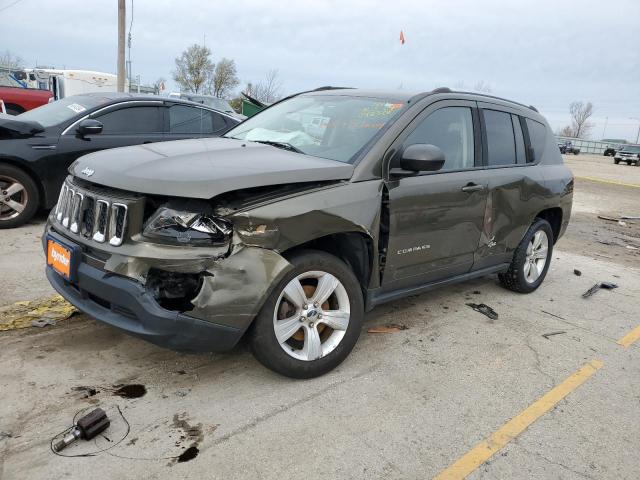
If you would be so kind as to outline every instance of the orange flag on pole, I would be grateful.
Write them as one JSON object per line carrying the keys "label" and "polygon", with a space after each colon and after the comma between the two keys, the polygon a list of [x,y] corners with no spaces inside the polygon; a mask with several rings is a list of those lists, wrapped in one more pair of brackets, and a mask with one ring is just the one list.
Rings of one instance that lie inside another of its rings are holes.
{"label": "orange flag on pole", "polygon": [[401,29],[400,34],[399,41],[400,39],[401,44],[405,44],[405,37],[403,32]]}

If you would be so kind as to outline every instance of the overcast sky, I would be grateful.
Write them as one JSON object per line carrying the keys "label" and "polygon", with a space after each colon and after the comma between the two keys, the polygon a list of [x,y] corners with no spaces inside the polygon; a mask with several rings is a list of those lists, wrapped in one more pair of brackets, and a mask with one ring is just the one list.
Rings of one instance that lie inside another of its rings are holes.
{"label": "overcast sky", "polygon": [[[484,81],[496,95],[537,106],[555,128],[568,124],[568,104],[573,100],[592,101],[596,110],[591,138],[622,137],[634,141],[640,121],[628,117],[640,117],[640,0],[576,1],[402,0],[371,1],[357,0],[272,1],[264,0],[203,1],[133,0],[132,57],[134,75],[141,75],[142,83],[151,83],[159,77],[171,78],[175,58],[190,44],[204,42],[213,51],[214,61],[222,56],[235,59],[242,83],[260,81],[271,68],[279,69],[284,94],[325,85],[424,90],[442,86],[472,89],[477,82]],[[45,65],[116,73],[117,0],[17,0],[0,0],[0,48],[21,56],[27,66]],[[127,0],[127,29],[131,18],[131,0]],[[406,44],[399,44],[400,30],[404,30]]]}

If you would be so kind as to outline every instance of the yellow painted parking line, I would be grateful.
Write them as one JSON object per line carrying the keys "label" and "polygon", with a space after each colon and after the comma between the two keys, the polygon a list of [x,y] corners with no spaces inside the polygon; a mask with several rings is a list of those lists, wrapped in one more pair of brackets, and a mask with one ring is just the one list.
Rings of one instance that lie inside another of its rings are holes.
{"label": "yellow painted parking line", "polygon": [[636,341],[640,339],[640,325],[634,329],[618,340],[616,343],[626,348],[628,347]]}
{"label": "yellow painted parking line", "polygon": [[616,185],[629,187],[636,188],[640,188],[640,184],[629,183],[613,180],[609,180],[586,176],[575,176],[574,178],[582,180],[586,180],[596,182]]}
{"label": "yellow painted parking line", "polygon": [[600,369],[604,364],[598,360],[592,360],[574,373],[501,427],[486,439],[478,444],[466,454],[436,476],[433,480],[444,480],[463,479],[474,471],[491,457],[519,435],[539,418],[551,409],[565,397],[577,388]]}

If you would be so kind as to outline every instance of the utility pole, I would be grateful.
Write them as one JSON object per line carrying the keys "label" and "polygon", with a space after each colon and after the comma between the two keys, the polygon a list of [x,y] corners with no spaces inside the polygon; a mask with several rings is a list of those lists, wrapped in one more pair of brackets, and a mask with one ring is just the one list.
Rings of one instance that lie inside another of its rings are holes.
{"label": "utility pole", "polygon": [[[635,144],[637,145],[640,139],[640,123],[638,127],[638,132],[636,138]],[[639,122],[640,122],[640,118],[634,117],[629,117],[629,119],[635,120]]]}
{"label": "utility pole", "polygon": [[126,15],[125,4],[125,0],[118,0],[118,39],[117,62],[117,88],[118,92],[124,92],[125,80],[125,21]]}

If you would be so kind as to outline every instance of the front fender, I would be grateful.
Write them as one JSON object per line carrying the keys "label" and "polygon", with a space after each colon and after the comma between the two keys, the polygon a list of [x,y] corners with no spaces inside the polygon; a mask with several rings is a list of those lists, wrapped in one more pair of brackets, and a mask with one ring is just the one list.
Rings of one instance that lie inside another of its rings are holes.
{"label": "front fender", "polygon": [[319,190],[274,202],[246,211],[239,212],[228,217],[234,224],[234,243],[270,249],[281,252],[324,236],[348,232],[358,232],[370,236],[376,245],[379,230],[380,212],[383,185],[381,179],[362,182],[341,184],[333,188]]}

